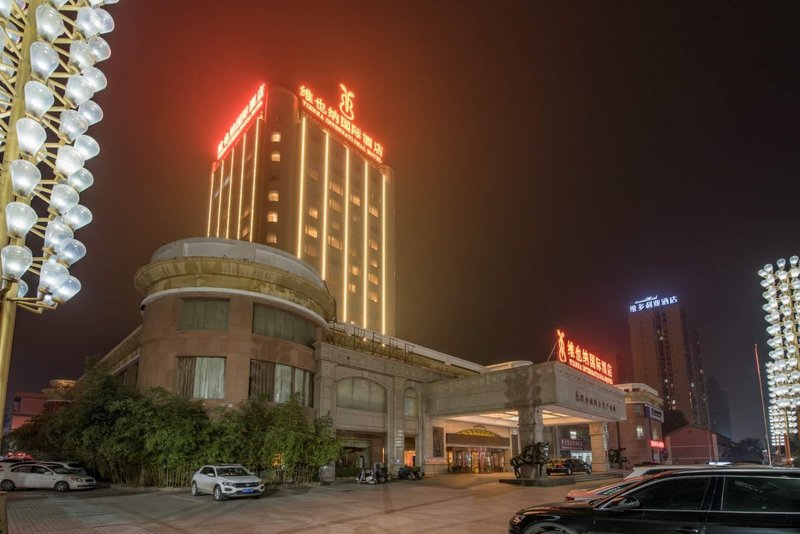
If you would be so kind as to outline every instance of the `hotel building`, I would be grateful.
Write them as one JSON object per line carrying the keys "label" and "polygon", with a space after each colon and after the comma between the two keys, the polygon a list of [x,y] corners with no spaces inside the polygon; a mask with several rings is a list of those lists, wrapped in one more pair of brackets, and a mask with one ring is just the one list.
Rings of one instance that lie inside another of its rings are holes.
{"label": "hotel building", "polygon": [[357,125],[354,93],[341,84],[334,104],[329,106],[321,96],[304,86],[296,92],[262,85],[248,102],[217,148],[216,160],[212,163],[206,236],[268,245],[295,255],[319,272],[335,302],[335,320],[386,335],[395,334],[394,177],[392,169],[383,164],[384,149],[381,143]]}
{"label": "hotel building", "polygon": [[689,328],[685,312],[675,296],[660,298],[656,296],[637,301],[630,305],[628,318],[633,366],[634,381],[651,386],[664,401],[665,410],[677,410],[682,412],[689,424],[702,428],[709,428],[708,403],[698,333]]}

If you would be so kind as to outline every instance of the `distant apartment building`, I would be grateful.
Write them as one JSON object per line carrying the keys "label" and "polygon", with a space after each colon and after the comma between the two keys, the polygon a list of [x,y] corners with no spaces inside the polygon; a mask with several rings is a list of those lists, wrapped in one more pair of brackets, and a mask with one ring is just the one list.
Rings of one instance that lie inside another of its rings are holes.
{"label": "distant apartment building", "polygon": [[616,384],[616,387],[625,392],[626,420],[617,422],[609,425],[609,449],[623,449],[620,456],[627,458],[629,465],[637,465],[645,463],[663,463],[665,445],[662,429],[662,424],[664,420],[663,403],[654,388],[642,383],[629,383],[627,384]]}
{"label": "distant apartment building", "polygon": [[220,143],[211,170],[206,236],[239,240],[266,245],[291,253],[313,267],[320,274],[336,303],[335,316],[337,321],[388,335],[395,335],[394,174],[391,168],[383,164],[384,147],[371,131],[363,130],[357,118],[357,96],[343,84],[325,96],[304,86],[295,91],[262,85],[252,97]]}
{"label": "distant apartment building", "polygon": [[664,401],[664,409],[681,411],[689,424],[702,428],[709,427],[708,403],[698,334],[690,328],[685,311],[675,296],[665,297],[652,296],[634,302],[629,309],[629,328],[634,381],[651,386]]}

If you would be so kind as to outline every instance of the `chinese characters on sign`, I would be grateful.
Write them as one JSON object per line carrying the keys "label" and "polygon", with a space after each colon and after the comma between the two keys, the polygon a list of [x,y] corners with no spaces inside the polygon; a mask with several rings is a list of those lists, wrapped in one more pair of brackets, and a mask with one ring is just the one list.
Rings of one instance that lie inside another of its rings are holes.
{"label": "chinese characters on sign", "polygon": [[261,84],[257,92],[250,100],[230,128],[223,139],[218,145],[217,152],[217,156],[218,162],[226,154],[227,150],[231,147],[254,117],[264,108],[265,100],[265,84]]}
{"label": "chinese characters on sign", "polygon": [[378,163],[383,163],[384,147],[369,134],[360,129],[353,121],[354,117],[353,102],[355,96],[353,92],[348,90],[344,84],[339,84],[342,92],[338,111],[332,107],[326,105],[323,99],[315,95],[307,86],[300,86],[300,101],[303,108],[326,126],[334,131],[348,142],[366,154]]}
{"label": "chinese characters on sign", "polygon": [[657,296],[650,296],[644,299],[635,301],[634,303],[629,306],[629,312],[633,313],[644,310],[677,303],[678,299],[677,296],[666,297],[660,298]]}
{"label": "chinese characters on sign", "polygon": [[565,332],[557,330],[558,342],[558,358],[562,362],[593,377],[609,384],[613,384],[613,374],[612,365],[594,354],[570,341],[565,341]]}
{"label": "chinese characters on sign", "polygon": [[650,444],[651,448],[658,449],[664,449],[665,445],[664,441],[658,440],[650,440]]}
{"label": "chinese characters on sign", "polygon": [[612,404],[580,392],[576,390],[575,393],[575,398],[576,402],[581,402],[585,404],[599,408],[607,411],[616,412],[616,407]]}

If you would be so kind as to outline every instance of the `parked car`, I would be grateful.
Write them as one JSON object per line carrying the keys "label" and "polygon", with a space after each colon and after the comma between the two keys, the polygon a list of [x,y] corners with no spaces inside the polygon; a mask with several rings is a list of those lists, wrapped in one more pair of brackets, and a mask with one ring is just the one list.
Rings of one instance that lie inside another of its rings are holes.
{"label": "parked car", "polygon": [[90,489],[96,487],[96,479],[87,475],[78,473],[73,470],[62,467],[51,467],[41,464],[25,464],[15,465],[1,474],[0,488],[5,491],[12,491],[18,488],[39,489],[54,489],[61,492],[77,489]]}
{"label": "parked car", "polygon": [[259,498],[265,490],[264,482],[239,464],[223,464],[221,465],[206,465],[200,468],[192,477],[191,488],[192,495],[196,496],[206,493],[211,493],[216,501],[221,501],[231,497],[252,497]]}
{"label": "parked car", "polygon": [[570,475],[576,472],[585,472],[589,475],[592,470],[590,465],[580,459],[570,458],[560,458],[548,461],[545,468],[547,475],[554,473],[563,473]]}
{"label": "parked car", "polygon": [[588,502],[607,497],[614,494],[647,477],[637,477],[620,480],[616,480],[615,482],[591,489],[575,489],[568,492],[565,498],[568,501]]}
{"label": "parked car", "polygon": [[530,534],[544,532],[580,533],[597,532],[623,532],[656,534],[682,532],[694,532],[708,534],[745,533],[774,534],[800,531],[800,470],[796,469],[708,468],[665,472],[639,481],[616,494],[595,502],[568,502],[527,508],[519,511],[509,520],[509,532],[513,534]]}
{"label": "parked car", "polygon": [[87,473],[83,465],[78,462],[68,461],[66,462],[62,461],[40,461],[39,464],[47,466],[53,468],[63,468],[71,470],[73,472],[86,475]]}
{"label": "parked car", "polygon": [[627,474],[624,479],[636,478],[644,476],[648,476],[670,471],[681,470],[706,469],[710,467],[708,464],[692,464],[682,465],[655,464],[651,465],[643,465],[634,467],[631,473]]}

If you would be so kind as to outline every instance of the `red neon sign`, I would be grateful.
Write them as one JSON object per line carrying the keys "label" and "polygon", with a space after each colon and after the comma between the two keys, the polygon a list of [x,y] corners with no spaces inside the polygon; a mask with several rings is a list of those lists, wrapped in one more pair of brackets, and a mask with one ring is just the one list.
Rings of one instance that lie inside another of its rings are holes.
{"label": "red neon sign", "polygon": [[262,84],[255,95],[249,101],[232,125],[222,140],[218,143],[217,154],[218,160],[221,160],[231,146],[235,143],[252,120],[264,107],[265,101],[265,84]]}
{"label": "red neon sign", "polygon": [[304,109],[327,127],[334,131],[355,147],[378,163],[383,163],[384,148],[380,143],[353,123],[354,116],[353,101],[356,95],[343,84],[340,84],[341,94],[339,111],[327,105],[321,97],[315,95],[307,86],[300,86],[300,101]]}
{"label": "red neon sign", "polygon": [[560,361],[584,373],[609,384],[613,384],[613,374],[612,365],[594,354],[570,341],[565,341],[565,332],[557,329],[558,343],[558,357]]}
{"label": "red neon sign", "polygon": [[658,440],[650,440],[650,444],[651,448],[658,449],[664,449],[665,445],[664,441]]}

